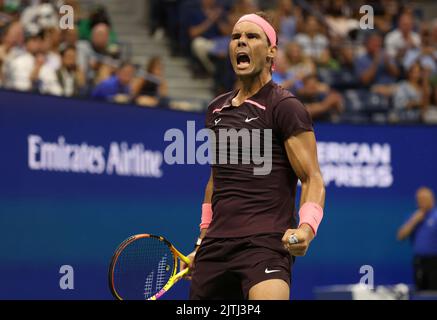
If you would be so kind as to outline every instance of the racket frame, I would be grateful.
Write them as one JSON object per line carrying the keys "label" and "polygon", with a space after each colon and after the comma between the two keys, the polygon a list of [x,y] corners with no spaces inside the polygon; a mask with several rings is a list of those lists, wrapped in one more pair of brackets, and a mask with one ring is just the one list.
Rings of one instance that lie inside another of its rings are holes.
{"label": "racket frame", "polygon": [[176,283],[190,272],[190,268],[188,267],[178,273],[177,272],[180,266],[179,259],[189,266],[190,260],[173,246],[165,237],[149,234],[138,234],[130,237],[125,240],[119,245],[114,254],[112,258],[108,273],[110,290],[114,297],[119,300],[123,300],[116,290],[114,284],[114,270],[119,257],[125,248],[132,243],[140,239],[149,238],[154,238],[165,243],[168,247],[172,253],[173,257],[174,267],[171,275],[169,279],[162,289],[154,295],[145,300],[157,300],[164,294]]}

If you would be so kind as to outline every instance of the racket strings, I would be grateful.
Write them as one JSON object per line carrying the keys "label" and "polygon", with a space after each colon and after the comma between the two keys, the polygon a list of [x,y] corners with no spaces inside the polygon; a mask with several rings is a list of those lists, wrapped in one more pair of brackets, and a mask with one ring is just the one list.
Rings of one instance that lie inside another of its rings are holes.
{"label": "racket strings", "polygon": [[143,238],[137,239],[130,243],[122,250],[114,267],[114,287],[118,294],[123,299],[147,299],[153,296],[164,287],[172,275],[175,267],[173,253],[166,244],[158,239],[152,238]]}

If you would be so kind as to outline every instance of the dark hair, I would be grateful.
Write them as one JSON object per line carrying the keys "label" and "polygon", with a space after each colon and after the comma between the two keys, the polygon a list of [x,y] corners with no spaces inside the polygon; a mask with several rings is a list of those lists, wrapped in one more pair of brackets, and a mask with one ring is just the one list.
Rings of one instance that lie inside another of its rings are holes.
{"label": "dark hair", "polygon": [[111,27],[111,23],[109,15],[105,7],[101,5],[96,5],[92,10],[89,17],[90,22],[90,26],[91,30],[95,25],[102,23],[107,24],[110,29]]}
{"label": "dark hair", "polygon": [[[277,30],[275,22],[272,16],[267,13],[263,11],[258,11],[260,12],[256,12],[255,14],[267,21],[274,29],[276,34],[276,42],[278,45],[278,30]],[[270,40],[267,36],[267,39],[269,46],[273,44],[270,43]]]}
{"label": "dark hair", "polygon": [[161,58],[157,56],[152,56],[154,57],[151,57],[147,64],[147,66],[146,70],[148,73],[152,73],[153,70],[157,64],[161,63]]}
{"label": "dark hair", "polygon": [[65,45],[67,46],[62,46],[60,49],[60,54],[63,58],[67,52],[68,51],[70,50],[77,51],[76,47],[72,45]]}
{"label": "dark hair", "polygon": [[129,61],[121,61],[118,67],[118,70],[120,70],[128,66],[132,67],[132,68],[136,69],[135,65]]}
{"label": "dark hair", "polygon": [[384,36],[381,32],[376,30],[372,30],[365,33],[364,38],[364,43],[367,44],[370,39],[374,37],[378,37],[382,39],[384,38]]}

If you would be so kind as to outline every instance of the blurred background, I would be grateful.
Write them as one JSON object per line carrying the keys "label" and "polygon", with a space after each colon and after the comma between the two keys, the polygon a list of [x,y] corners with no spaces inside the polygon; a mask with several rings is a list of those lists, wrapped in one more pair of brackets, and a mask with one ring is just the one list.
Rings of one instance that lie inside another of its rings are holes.
{"label": "blurred background", "polygon": [[[226,52],[230,33],[239,16],[261,10],[271,13],[279,33],[279,52],[273,79],[302,100],[312,115],[319,144],[319,158],[327,188],[326,217],[308,255],[297,260],[293,276],[292,299],[351,298],[361,287],[349,286],[363,282],[381,289],[382,294],[365,297],[394,298],[419,297],[415,285],[414,258],[416,254],[413,236],[410,241],[397,241],[398,230],[417,209],[415,193],[422,185],[437,191],[437,5],[434,1],[256,0],[66,0],[62,1],[0,0],[0,244],[0,299],[112,299],[107,283],[107,270],[112,254],[119,243],[132,234],[148,232],[164,235],[183,252],[190,253],[197,235],[204,188],[209,177],[208,165],[169,165],[162,159],[169,142],[164,141],[165,132],[173,127],[187,132],[187,121],[194,121],[197,129],[203,128],[206,106],[216,95],[232,90],[237,84]],[[62,290],[60,267],[70,265],[74,271],[74,289]],[[189,283],[182,281],[167,295],[166,299],[187,299]],[[75,9],[70,29],[64,25],[66,14],[60,10],[64,4]],[[374,18],[370,20],[360,8],[365,5],[373,7]],[[186,146],[202,144],[187,136]],[[429,246],[437,253],[437,243],[431,242]]]}

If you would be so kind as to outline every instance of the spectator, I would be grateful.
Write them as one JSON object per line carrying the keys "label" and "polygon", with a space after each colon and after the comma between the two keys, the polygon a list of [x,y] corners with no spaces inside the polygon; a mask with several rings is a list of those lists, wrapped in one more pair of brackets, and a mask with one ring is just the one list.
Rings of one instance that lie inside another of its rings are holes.
{"label": "spectator", "polygon": [[355,60],[355,70],[363,86],[369,87],[373,84],[380,85],[386,85],[393,84],[399,75],[399,70],[393,58],[388,55],[382,48],[382,36],[378,33],[375,32],[368,35],[365,44],[366,52]]}
{"label": "spectator", "polygon": [[354,70],[354,62],[355,56],[354,47],[351,45],[345,45],[340,48],[339,60],[340,68],[345,71],[353,72]]}
{"label": "spectator", "polygon": [[386,34],[393,30],[395,23],[395,19],[398,15],[400,11],[400,6],[399,1],[395,0],[389,0],[381,1],[377,0],[373,0],[368,3],[374,8],[374,13],[375,15],[374,22],[377,30],[383,34]]}
{"label": "spectator", "polygon": [[10,60],[10,61],[5,68],[5,87],[8,88],[23,91],[30,91],[36,89],[39,71],[45,62],[45,56],[43,53],[43,36],[41,32],[37,34],[27,34],[25,42],[25,51]]}
{"label": "spectator", "polygon": [[63,47],[72,46],[76,47],[78,45],[79,41],[78,32],[76,28],[72,29],[66,29],[61,31],[61,42],[60,46]]}
{"label": "spectator", "polygon": [[88,82],[92,84],[98,83],[107,78],[116,70],[116,61],[119,57],[118,48],[110,44],[110,30],[108,25],[104,23],[99,24],[95,25],[92,31],[91,42],[83,41],[79,41],[77,46],[79,57],[79,65],[84,67],[84,72],[86,73]]}
{"label": "spectator", "polygon": [[230,11],[227,15],[227,19],[226,19],[228,23],[227,27],[228,27],[226,34],[229,35],[232,31],[232,29],[235,24],[239,19],[241,16],[255,12],[259,9],[257,5],[254,0],[235,0],[232,5]]}
{"label": "spectator", "polygon": [[300,7],[295,7],[292,1],[288,0],[278,0],[275,10],[272,12],[272,16],[276,24],[276,28],[278,31],[278,45],[281,46],[293,40],[297,32],[298,24],[302,24],[302,13]]}
{"label": "spectator", "polygon": [[85,83],[85,76],[77,64],[77,52],[75,47],[69,46],[61,50],[62,64],[58,71],[45,64],[41,69],[39,76],[40,84],[40,92],[44,94],[48,94],[67,97],[78,96],[81,94],[81,90]]}
{"label": "spectator", "polygon": [[61,39],[61,34],[59,28],[46,28],[43,33],[43,51],[46,56],[46,62],[52,69],[56,70],[60,68],[61,64],[61,58],[59,52],[59,47]]}
{"label": "spectator", "polygon": [[300,45],[296,42],[291,42],[286,45],[285,51],[285,56],[286,60],[285,61],[287,65],[287,71],[291,72],[295,75],[296,79],[301,80],[305,77],[316,73],[316,67],[313,61],[303,53]]}
{"label": "spectator", "polygon": [[209,56],[210,51],[214,48],[215,44],[213,39],[222,35],[220,28],[224,30],[223,35],[227,31],[226,27],[227,25],[222,22],[223,14],[223,9],[217,4],[215,0],[201,0],[201,7],[197,10],[193,10],[189,20],[191,24],[188,31],[192,42],[191,47],[193,55],[197,58],[208,73],[212,75],[215,69],[214,65]]}
{"label": "spectator", "polygon": [[275,60],[275,69],[272,74],[272,80],[284,88],[295,94],[301,89],[302,89],[303,85],[302,79],[298,79],[295,73],[287,69],[287,63],[284,54],[280,53]]}
{"label": "spectator", "polygon": [[160,105],[167,105],[168,103],[166,98],[168,94],[168,90],[167,83],[164,78],[162,60],[158,57],[154,57],[150,59],[147,65],[146,72],[142,77],[137,79],[134,83],[133,88],[133,94],[136,98],[136,103],[141,106],[154,107]]}
{"label": "spectator", "polygon": [[394,107],[398,112],[415,109],[419,109],[422,116],[429,104],[431,91],[429,81],[429,72],[422,68],[421,63],[414,63],[408,71],[408,75],[407,80],[400,82],[400,83],[394,93],[393,100]]}
{"label": "spectator", "polygon": [[[421,46],[417,48],[412,48],[407,51],[403,60],[403,64],[404,70],[408,70],[415,62],[419,62],[423,68],[427,69],[430,73],[435,75],[437,72],[437,39],[433,43],[432,32],[432,27],[425,23],[422,27],[420,37],[421,35]],[[437,18],[434,23],[435,25],[434,27],[437,31]]]}
{"label": "spectator", "polygon": [[9,61],[13,60],[17,55],[22,53],[22,48],[24,41],[24,33],[22,25],[19,21],[15,21],[17,22],[13,22],[5,28],[1,43],[0,44],[0,71],[1,69],[0,77],[0,82],[2,79],[5,71],[5,67]]}
{"label": "spectator", "polygon": [[414,259],[414,265],[415,285],[418,290],[437,290],[437,210],[435,207],[435,198],[432,190],[426,187],[421,187],[416,191],[417,211],[413,213],[399,230],[397,236],[398,240],[411,239],[413,247]]}
{"label": "spectator", "polygon": [[336,59],[332,58],[330,63],[324,66],[319,66],[318,70],[318,74],[322,81],[328,84],[332,87],[338,90],[354,89],[360,87],[360,83],[357,79],[355,72],[355,53],[354,48],[351,44],[346,44],[342,46],[333,50],[332,56],[336,56]]}
{"label": "spectator", "polygon": [[92,98],[100,100],[106,100],[118,102],[123,103],[129,102],[131,98],[132,94],[131,87],[135,72],[134,66],[131,63],[123,62],[116,72],[116,74],[103,81],[97,85],[94,89],[92,93]]}
{"label": "spectator", "polygon": [[169,5],[168,1],[155,0],[151,0],[147,2],[149,6],[148,8],[149,12],[148,18],[149,24],[149,31],[151,36],[155,36],[157,37],[164,32],[165,26],[169,24],[170,21],[167,21],[167,14]]}
{"label": "spectator", "polygon": [[299,99],[305,104],[313,119],[318,120],[331,121],[341,113],[343,112],[343,99],[339,93],[331,91],[327,86],[320,83],[315,75],[308,75],[303,80],[303,87],[298,94]]}
{"label": "spectator", "polygon": [[399,17],[398,24],[398,28],[392,31],[386,36],[385,41],[385,46],[388,54],[391,58],[395,58],[397,61],[401,62],[406,52],[410,49],[419,47],[421,43],[419,35],[413,31],[414,25],[413,17],[409,14],[405,13]]}
{"label": "spectator", "polygon": [[342,39],[346,39],[352,31],[359,29],[359,21],[351,16],[352,9],[349,4],[344,0],[333,0],[331,4],[326,13],[326,23],[332,33],[332,36],[341,38]]}
{"label": "spectator", "polygon": [[7,7],[4,0],[0,0],[0,32],[10,24],[13,20],[13,16],[7,12]]}
{"label": "spectator", "polygon": [[[117,44],[117,36],[111,25],[111,21],[106,9],[103,5],[96,5],[91,11],[89,17],[84,19],[80,19],[77,21],[78,27],[78,31],[80,40],[85,40],[89,42],[92,41],[94,27],[101,24],[105,24],[108,28],[108,44],[106,45],[113,44]],[[76,15],[79,16],[79,14]]]}
{"label": "spectator", "polygon": [[212,48],[209,52],[209,56],[214,64],[214,90],[216,96],[233,89],[236,80],[234,72],[228,56],[229,44],[233,27],[240,17],[246,14],[252,13],[257,11],[257,8],[252,0],[236,0],[230,10],[230,11],[222,21],[220,25],[222,31],[225,35],[211,40],[214,44]]}
{"label": "spectator", "polygon": [[328,48],[329,41],[325,35],[320,32],[320,26],[317,20],[314,16],[308,16],[306,20],[306,25],[305,32],[300,33],[296,36],[295,40],[302,48],[305,54],[309,57],[313,59],[313,61],[317,62],[321,61],[324,53]]}
{"label": "spectator", "polygon": [[340,50],[338,62],[339,63],[338,68],[337,76],[332,85],[339,89],[341,88],[346,89],[355,88],[359,87],[360,83],[355,74],[355,67],[354,63],[355,59],[355,53],[353,45],[345,45],[340,48]]}

